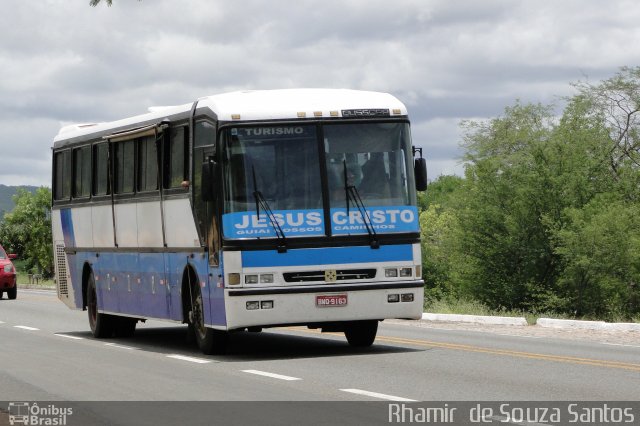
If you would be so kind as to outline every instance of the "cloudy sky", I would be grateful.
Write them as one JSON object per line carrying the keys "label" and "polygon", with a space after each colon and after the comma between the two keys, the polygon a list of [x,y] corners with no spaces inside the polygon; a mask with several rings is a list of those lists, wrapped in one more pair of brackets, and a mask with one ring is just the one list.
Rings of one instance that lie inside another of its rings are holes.
{"label": "cloudy sky", "polygon": [[464,119],[495,117],[516,100],[562,105],[561,97],[573,93],[569,83],[587,79],[594,81],[609,77],[623,65],[634,66],[640,63],[640,5],[635,1],[611,0],[391,0],[268,0],[113,0],[113,6],[89,7],[89,0],[3,0],[0,16],[0,185],[50,185],[51,142],[61,125],[77,122],[107,121],[145,112],[149,106],[188,103],[199,97],[233,90],[305,87],[353,88],[393,93],[409,107],[415,144],[424,147],[431,176],[462,173],[459,122]]}

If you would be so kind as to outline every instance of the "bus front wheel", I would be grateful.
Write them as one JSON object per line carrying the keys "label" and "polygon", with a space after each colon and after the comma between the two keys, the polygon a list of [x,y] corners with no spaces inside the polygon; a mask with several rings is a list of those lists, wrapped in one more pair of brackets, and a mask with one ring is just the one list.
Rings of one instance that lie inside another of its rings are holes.
{"label": "bus front wheel", "polygon": [[98,312],[98,302],[95,281],[93,273],[90,273],[88,278],[87,291],[87,307],[89,323],[93,336],[97,338],[107,338],[112,336],[114,331],[114,319],[112,316]]}
{"label": "bus front wheel", "polygon": [[345,336],[349,344],[354,347],[368,347],[372,345],[376,337],[378,325],[378,320],[366,320],[362,321],[354,321],[345,323],[344,332]]}
{"label": "bus front wheel", "polygon": [[224,331],[213,329],[205,326],[204,321],[204,316],[203,301],[200,286],[194,285],[192,288],[192,309],[189,316],[189,326],[192,330],[199,348],[203,353],[208,355],[215,354],[222,354],[226,352],[228,337],[228,333]]}

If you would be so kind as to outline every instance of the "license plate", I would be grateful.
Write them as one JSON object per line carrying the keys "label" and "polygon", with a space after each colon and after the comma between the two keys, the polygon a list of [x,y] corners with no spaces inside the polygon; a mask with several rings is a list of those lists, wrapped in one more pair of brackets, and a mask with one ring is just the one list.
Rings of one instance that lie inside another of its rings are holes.
{"label": "license plate", "polygon": [[316,307],[337,307],[346,306],[348,302],[347,294],[337,294],[333,295],[316,295]]}

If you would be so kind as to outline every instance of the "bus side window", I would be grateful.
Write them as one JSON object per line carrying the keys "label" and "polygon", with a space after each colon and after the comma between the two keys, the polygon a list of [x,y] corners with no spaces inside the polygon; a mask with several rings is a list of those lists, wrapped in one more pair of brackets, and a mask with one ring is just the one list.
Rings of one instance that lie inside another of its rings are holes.
{"label": "bus side window", "polygon": [[90,193],[91,173],[91,146],[87,146],[79,148],[73,150],[73,198],[84,198],[89,197]]}
{"label": "bus side window", "polygon": [[166,171],[167,169],[165,188],[181,188],[184,181],[188,180],[187,175],[188,166],[187,165],[188,156],[187,149],[187,132],[188,128],[185,125],[171,129],[167,147],[165,144],[165,153],[168,153],[168,159],[166,159]]}
{"label": "bus side window", "polygon": [[200,120],[195,123],[195,137],[194,146],[198,147],[214,145],[215,143],[215,125],[207,121]]}
{"label": "bus side window", "polygon": [[137,178],[139,192],[144,192],[153,191],[158,189],[158,165],[157,150],[154,137],[152,136],[149,136],[138,139],[138,169],[138,180]]}
{"label": "bus side window", "polygon": [[110,194],[109,187],[108,164],[108,144],[106,143],[100,143],[93,146],[93,191],[93,196],[101,196]]}
{"label": "bus side window", "polygon": [[197,223],[203,243],[208,247],[210,259],[211,265],[218,265],[218,252],[220,244],[216,211],[216,206],[211,202],[205,202],[202,198],[202,163],[210,156],[215,157],[216,127],[214,123],[204,120],[197,120],[195,124],[194,133],[193,166],[193,183],[194,204],[196,212]]}
{"label": "bus side window", "polygon": [[134,193],[134,181],[135,175],[134,170],[135,164],[134,160],[135,150],[135,145],[134,140],[129,140],[127,141],[114,143],[114,168],[115,194]]}
{"label": "bus side window", "polygon": [[54,161],[55,161],[54,200],[68,200],[70,195],[71,177],[70,150],[67,150],[56,153]]}

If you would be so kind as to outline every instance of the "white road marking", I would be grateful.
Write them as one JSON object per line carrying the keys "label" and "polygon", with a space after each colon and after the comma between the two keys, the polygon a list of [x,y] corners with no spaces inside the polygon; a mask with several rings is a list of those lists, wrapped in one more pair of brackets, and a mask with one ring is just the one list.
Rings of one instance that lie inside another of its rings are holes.
{"label": "white road marking", "polygon": [[541,339],[545,337],[546,336],[539,336],[521,335],[517,335],[505,333],[490,333],[492,334],[501,336],[512,337],[522,338],[537,339]]}
{"label": "white road marking", "polygon": [[294,377],[288,376],[272,373],[256,370],[242,370],[242,372],[264,376],[282,380],[292,381],[297,380],[302,380],[302,379]]}
{"label": "white road marking", "polygon": [[614,346],[630,346],[632,345],[619,344],[619,343],[601,342],[596,342],[603,345]]}
{"label": "white road marking", "polygon": [[108,346],[121,349],[132,350],[138,350],[139,348],[129,346],[121,345],[114,343],[105,343],[106,346]]}
{"label": "white road marking", "polygon": [[61,337],[77,340],[84,340],[84,338],[80,337],[74,336],[58,333],[54,333],[54,335]]}
{"label": "white road marking", "polygon": [[2,321],[0,321],[0,324],[4,324],[4,322]]}
{"label": "white road marking", "polygon": [[640,348],[640,346],[638,345],[629,345],[622,343],[616,343],[602,342],[598,342],[602,345],[613,346],[623,346],[626,348]]}
{"label": "white road marking", "polygon": [[13,327],[27,330],[32,331],[39,331],[40,329],[32,327],[19,325],[17,325]]}
{"label": "white road marking", "polygon": [[212,361],[199,358],[185,356],[174,354],[170,355],[167,355],[168,358],[176,359],[190,362],[204,364],[206,363],[210,363]]}
{"label": "white road marking", "polygon": [[413,402],[417,402],[417,400],[409,399],[401,397],[379,393],[373,392],[357,389],[340,389],[341,391],[376,398],[394,401]]}

